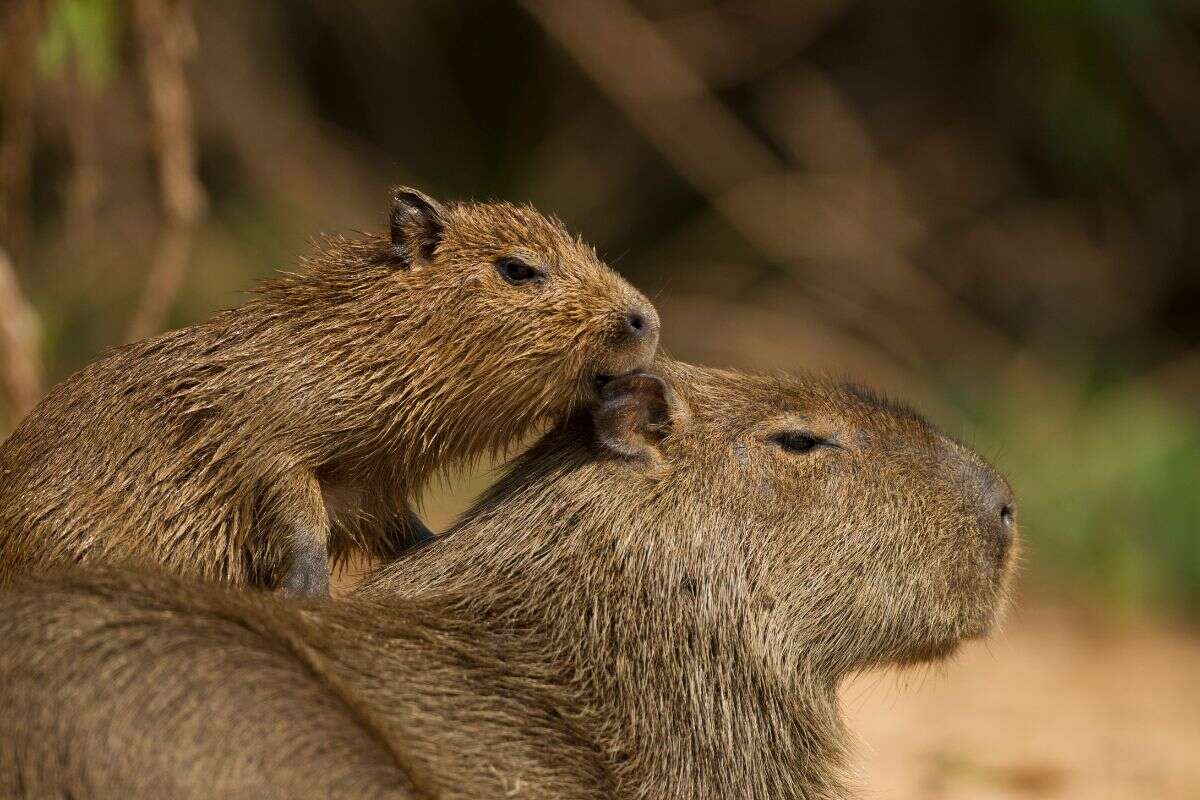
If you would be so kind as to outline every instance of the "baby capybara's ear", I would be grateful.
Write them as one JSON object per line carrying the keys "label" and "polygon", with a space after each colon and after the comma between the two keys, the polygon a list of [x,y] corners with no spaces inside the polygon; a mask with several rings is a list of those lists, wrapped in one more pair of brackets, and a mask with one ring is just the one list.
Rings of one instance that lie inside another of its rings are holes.
{"label": "baby capybara's ear", "polygon": [[593,412],[593,423],[597,444],[622,457],[656,462],[662,458],[658,446],[671,430],[682,422],[686,415],[683,404],[664,379],[651,373],[637,372],[611,379],[600,389],[600,400]]}
{"label": "baby capybara's ear", "polygon": [[415,269],[427,266],[431,263],[447,221],[447,212],[442,205],[420,191],[406,187],[393,188],[389,221],[392,248],[400,263],[406,268]]}

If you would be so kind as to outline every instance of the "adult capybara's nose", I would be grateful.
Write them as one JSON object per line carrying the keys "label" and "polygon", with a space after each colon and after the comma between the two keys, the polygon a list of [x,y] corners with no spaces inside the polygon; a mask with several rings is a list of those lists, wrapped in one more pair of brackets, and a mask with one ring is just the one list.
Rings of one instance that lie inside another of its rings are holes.
{"label": "adult capybara's nose", "polygon": [[998,561],[1003,561],[1009,555],[1016,532],[1016,505],[1012,490],[993,468],[983,463],[977,463],[970,466],[974,474],[968,479],[975,491],[981,524],[993,548]]}
{"label": "adult capybara's nose", "polygon": [[977,455],[960,444],[947,438],[943,438],[941,451],[944,462],[955,475],[963,490],[963,500],[969,511],[976,518],[986,546],[997,562],[1003,565],[1011,553],[1017,530],[1016,503],[1011,487],[996,470]]}

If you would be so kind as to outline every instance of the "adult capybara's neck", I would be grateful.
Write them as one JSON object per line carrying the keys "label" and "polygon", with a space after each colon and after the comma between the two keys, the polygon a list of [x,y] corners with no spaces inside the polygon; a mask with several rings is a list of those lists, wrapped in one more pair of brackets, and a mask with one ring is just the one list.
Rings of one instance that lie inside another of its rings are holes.
{"label": "adult capybara's neck", "polygon": [[729,562],[710,570],[712,533],[703,519],[688,519],[663,495],[621,496],[602,463],[595,463],[576,434],[547,442],[441,540],[384,569],[359,591],[363,598],[403,608],[415,600],[432,599],[482,633],[476,644],[484,654],[518,637],[529,654],[560,677],[572,697],[584,697],[583,706],[561,710],[591,734],[610,757],[627,796],[668,796],[681,787],[702,788],[713,796],[845,798],[843,731],[832,683],[798,673],[797,661],[772,649],[773,635],[738,588],[737,569]]}

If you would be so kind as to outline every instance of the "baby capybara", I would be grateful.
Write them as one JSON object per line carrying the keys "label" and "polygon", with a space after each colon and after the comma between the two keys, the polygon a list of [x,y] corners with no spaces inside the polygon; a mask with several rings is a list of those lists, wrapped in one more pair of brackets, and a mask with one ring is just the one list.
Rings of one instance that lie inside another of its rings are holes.
{"label": "baby capybara", "polygon": [[602,377],[647,365],[657,349],[658,319],[651,304],[561,226],[529,208],[502,203],[440,204],[413,189],[395,190],[388,234],[331,240],[295,274],[285,274],[247,303],[202,324],[115,349],[55,388],[0,447],[0,573],[62,563],[144,562],[192,576],[301,593],[327,594],[330,556],[339,559],[356,550],[386,561],[426,531],[408,505],[434,472],[509,445],[541,421],[566,413]]}

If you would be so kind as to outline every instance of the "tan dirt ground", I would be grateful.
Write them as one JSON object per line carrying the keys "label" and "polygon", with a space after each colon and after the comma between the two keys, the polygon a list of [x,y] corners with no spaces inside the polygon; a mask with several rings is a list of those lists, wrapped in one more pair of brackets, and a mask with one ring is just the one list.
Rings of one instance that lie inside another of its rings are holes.
{"label": "tan dirt ground", "polygon": [[865,798],[897,800],[1023,800],[1030,797],[1070,800],[1200,800],[1200,633],[1149,623],[1140,625],[1099,622],[1077,612],[1041,609],[1014,615],[1003,632],[986,644],[970,644],[950,663],[908,673],[862,675],[843,689],[843,703],[850,726],[862,741],[855,755]]}

